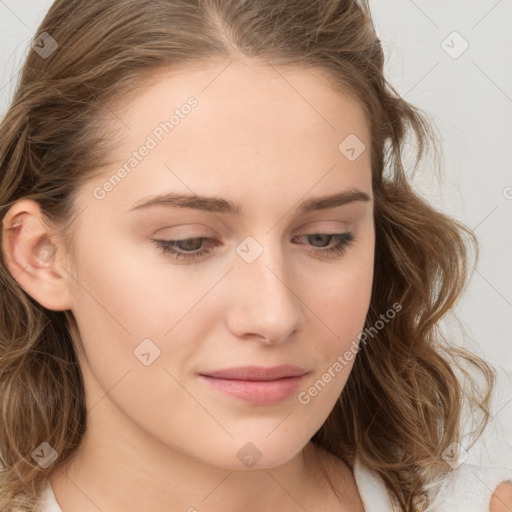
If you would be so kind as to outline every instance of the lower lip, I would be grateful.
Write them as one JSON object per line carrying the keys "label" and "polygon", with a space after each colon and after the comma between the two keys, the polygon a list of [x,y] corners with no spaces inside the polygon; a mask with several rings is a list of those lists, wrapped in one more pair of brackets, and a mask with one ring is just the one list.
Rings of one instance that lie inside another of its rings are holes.
{"label": "lower lip", "polygon": [[200,375],[201,379],[208,382],[211,386],[218,390],[249,403],[257,405],[269,405],[278,403],[289,397],[298,390],[305,376],[305,375],[268,381],[257,381],[237,380],[216,378]]}

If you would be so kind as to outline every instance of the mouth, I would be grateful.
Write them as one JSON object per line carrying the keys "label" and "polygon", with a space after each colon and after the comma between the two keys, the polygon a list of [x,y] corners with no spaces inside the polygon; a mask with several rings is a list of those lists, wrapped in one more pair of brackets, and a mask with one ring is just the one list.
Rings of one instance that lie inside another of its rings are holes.
{"label": "mouth", "polygon": [[269,405],[281,402],[288,398],[299,388],[305,377],[309,372],[302,368],[289,365],[280,365],[282,366],[269,367],[247,366],[202,373],[198,377],[214,389],[254,405]]}

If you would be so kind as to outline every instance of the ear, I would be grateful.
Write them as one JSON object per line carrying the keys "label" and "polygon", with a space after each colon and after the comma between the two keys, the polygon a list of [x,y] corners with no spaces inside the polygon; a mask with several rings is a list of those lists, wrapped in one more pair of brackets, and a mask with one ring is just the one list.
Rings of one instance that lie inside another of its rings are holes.
{"label": "ear", "polygon": [[5,263],[9,271],[17,282],[30,296],[47,309],[56,311],[71,309],[72,303],[68,285],[69,281],[69,275],[65,269],[66,258],[62,241],[50,235],[48,226],[45,222],[39,204],[32,200],[24,199],[15,203],[9,210],[3,219],[2,234],[2,249]]}

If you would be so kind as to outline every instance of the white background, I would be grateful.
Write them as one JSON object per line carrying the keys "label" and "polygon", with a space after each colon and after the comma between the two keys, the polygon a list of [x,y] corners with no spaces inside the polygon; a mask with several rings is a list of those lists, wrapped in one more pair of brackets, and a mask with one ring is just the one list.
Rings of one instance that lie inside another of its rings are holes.
{"label": "white background", "polygon": [[[425,164],[414,180],[414,185],[433,205],[463,222],[475,231],[480,241],[481,255],[469,287],[456,311],[466,331],[466,343],[497,365],[512,369],[512,80],[512,60],[509,55],[512,44],[512,1],[505,0],[373,0],[371,4],[375,23],[387,57],[386,72],[389,79],[403,97],[429,114],[441,135],[445,165],[442,182],[437,182]],[[20,68],[41,20],[52,2],[48,0],[0,0],[0,114],[4,113],[12,96]],[[459,341],[463,340],[458,325],[449,320],[445,327]],[[469,45],[466,51],[457,56],[465,44]],[[455,30],[460,36],[450,36]]]}

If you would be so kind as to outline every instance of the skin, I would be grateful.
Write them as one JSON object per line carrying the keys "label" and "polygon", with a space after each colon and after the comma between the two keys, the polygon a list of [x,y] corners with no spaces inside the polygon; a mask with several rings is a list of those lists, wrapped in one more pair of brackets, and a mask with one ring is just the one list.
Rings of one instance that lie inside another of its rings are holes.
{"label": "skin", "polygon": [[512,482],[502,482],[496,489],[492,496],[490,503],[490,512],[509,512],[512,508]]}
{"label": "skin", "polygon": [[[37,203],[24,199],[12,206],[4,221],[3,248],[10,270],[25,291],[50,310],[71,310],[76,321],[73,332],[86,387],[88,426],[82,446],[67,468],[50,473],[50,482],[63,511],[198,511],[325,510],[363,510],[352,473],[343,461],[321,450],[320,457],[341,497],[338,501],[321,472],[308,442],[330,413],[349,376],[353,359],[307,404],[300,403],[296,393],[276,405],[251,405],[213,389],[198,378],[198,372],[243,365],[297,364],[309,372],[298,391],[307,390],[359,338],[370,303],[374,256],[374,224],[369,150],[351,162],[337,147],[351,133],[370,147],[369,131],[363,110],[353,99],[332,89],[320,74],[297,68],[277,68],[252,62],[234,61],[160,72],[117,111],[119,140],[111,154],[117,163],[83,186],[76,196],[75,245],[69,254],[63,240],[44,223]],[[101,201],[93,195],[157,126],[192,95],[199,104]],[[158,205],[144,210],[129,211],[137,202],[166,191],[216,196],[243,204],[242,216]],[[218,244],[193,264],[175,260],[156,246],[153,239],[186,239],[212,237]],[[305,214],[295,212],[301,200],[357,188],[371,198]],[[326,256],[316,252],[336,245],[336,239],[306,237],[322,231],[329,233],[352,232],[356,240],[341,254]],[[157,345],[161,354],[147,367],[133,354],[144,338]],[[245,261],[235,249],[249,235],[264,249],[252,264]],[[262,456],[249,470],[236,455],[250,441]],[[44,258],[44,247],[55,250],[55,257]]]}

